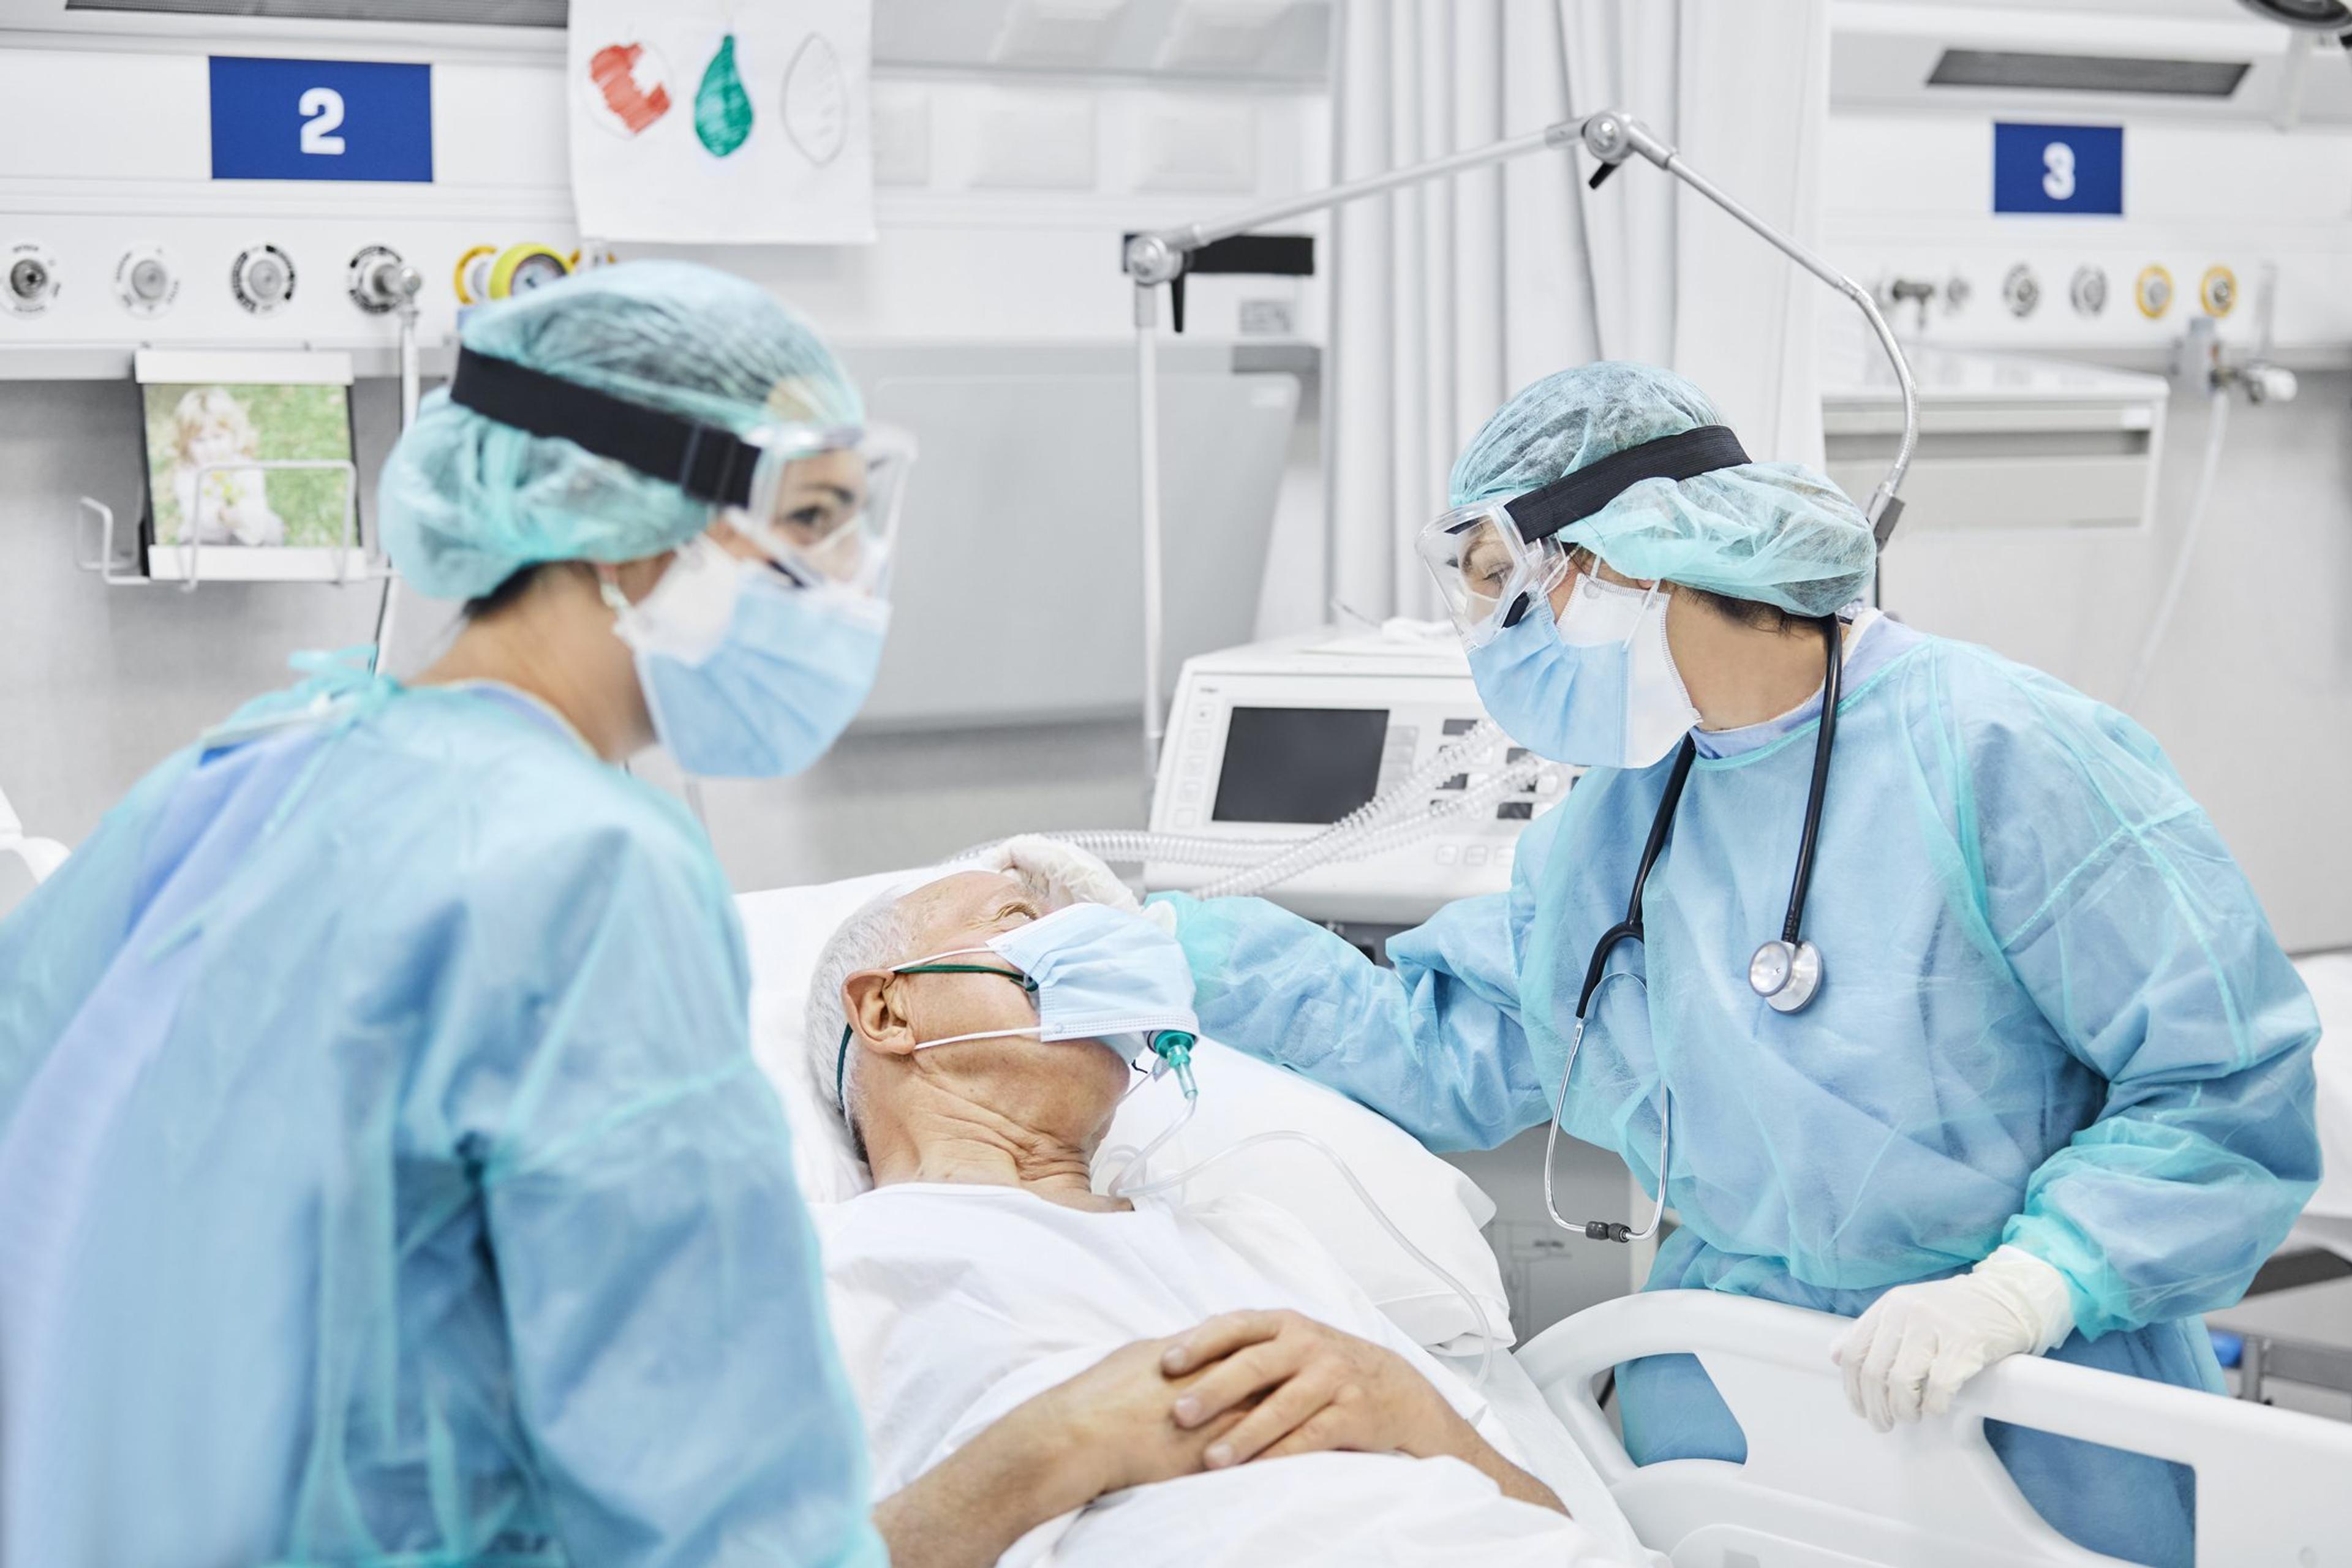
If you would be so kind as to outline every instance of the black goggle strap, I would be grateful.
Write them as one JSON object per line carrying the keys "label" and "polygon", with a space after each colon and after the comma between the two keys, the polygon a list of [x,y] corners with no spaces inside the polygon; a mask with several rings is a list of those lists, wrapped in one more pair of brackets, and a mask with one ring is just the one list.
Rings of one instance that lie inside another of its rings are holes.
{"label": "black goggle strap", "polygon": [[541,437],[566,439],[590,452],[676,486],[699,500],[738,508],[748,507],[761,449],[727,430],[699,423],[504,359],[461,348],[448,391],[451,401],[497,422]]}
{"label": "black goggle strap", "polygon": [[[910,965],[891,971],[898,974],[961,973],[997,975],[1018,983],[1026,993],[1035,994],[1039,988],[1034,979],[1016,970],[986,964],[941,963]],[[836,1058],[836,1101],[845,1110],[845,1083],[846,1053],[852,1037],[852,1026],[845,1021]]]}
{"label": "black goggle strap", "polygon": [[[1550,537],[1601,510],[1632,486],[1658,477],[1679,481],[1724,468],[1747,465],[1751,461],[1729,426],[1706,426],[1632,447],[1509,500],[1504,507],[1519,538],[1528,544]],[[1516,626],[1532,605],[1529,594],[1519,594],[1501,624],[1507,628]]]}

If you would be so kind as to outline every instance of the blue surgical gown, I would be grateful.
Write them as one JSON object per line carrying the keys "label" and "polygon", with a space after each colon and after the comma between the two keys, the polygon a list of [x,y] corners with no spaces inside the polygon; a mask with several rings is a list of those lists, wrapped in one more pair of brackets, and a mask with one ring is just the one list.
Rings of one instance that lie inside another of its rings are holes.
{"label": "blue surgical gown", "polygon": [[878,1564],[859,1420],[828,1331],[813,1233],[793,1181],[782,1114],[747,1050],[747,960],[726,885],[698,828],[656,793],[596,761],[548,715],[504,689],[404,689],[352,681],[327,719],[174,757],[148,777],[0,931],[0,1561],[52,1568],[124,1564]]}
{"label": "blue surgical gown", "polygon": [[[1775,1014],[1748,986],[1748,955],[1781,926],[1811,768],[1817,713],[1748,750],[1696,761],[1645,900],[1647,941],[1612,952],[1566,1101],[1565,1130],[1619,1153],[1655,1194],[1663,1107],[1675,1118],[1667,1194],[1683,1223],[1662,1247],[1647,1288],[1709,1288],[1854,1316],[1891,1286],[1952,1275],[2010,1242],[2051,1263],[2066,1278],[2077,1328],[2056,1358],[2218,1392],[2220,1374],[2196,1314],[2234,1302],[2287,1229],[2319,1175],[2310,1063],[2317,1016],[2239,868],[2152,739],[2123,715],[1990,652],[1880,621],[1852,652],[1805,923],[1827,975],[1808,1010]],[[1440,1148],[1489,1147],[1549,1117],[1592,945],[1619,919],[1672,761],[1639,771],[1596,771],[1522,835],[1508,893],[1461,900],[1387,945],[1393,971],[1376,968],[1340,938],[1261,900],[1174,898],[1202,1025],[1219,1038],[1339,1088]],[[1990,1434],[2024,1493],[2053,1524],[2085,1545],[2152,1563],[2189,1562],[2192,1505],[2186,1475],[2152,1460],[2004,1427]],[[1619,1382],[1633,1458],[1743,1457],[1744,1438],[1693,1359],[1673,1356],[1630,1364]]]}

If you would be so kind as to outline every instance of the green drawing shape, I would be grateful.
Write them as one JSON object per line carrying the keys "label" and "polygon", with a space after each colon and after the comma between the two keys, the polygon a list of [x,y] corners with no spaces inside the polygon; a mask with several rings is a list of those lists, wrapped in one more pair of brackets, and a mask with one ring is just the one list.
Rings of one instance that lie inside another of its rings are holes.
{"label": "green drawing shape", "polygon": [[713,155],[723,158],[739,150],[750,136],[753,120],[752,103],[743,85],[736,64],[734,35],[727,34],[705,71],[696,95],[694,121],[698,139]]}

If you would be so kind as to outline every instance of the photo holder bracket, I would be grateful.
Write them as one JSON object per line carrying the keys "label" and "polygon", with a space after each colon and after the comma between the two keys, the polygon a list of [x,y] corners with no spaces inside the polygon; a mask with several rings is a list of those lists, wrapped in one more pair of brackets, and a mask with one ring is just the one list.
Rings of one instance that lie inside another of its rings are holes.
{"label": "photo holder bracket", "polygon": [[[77,568],[96,574],[109,586],[153,586],[173,584],[183,592],[193,592],[200,585],[205,552],[272,548],[190,543],[149,545],[149,560],[160,553],[185,565],[185,574],[160,578],[117,555],[115,510],[89,496],[77,498],[75,562]],[[331,575],[229,580],[326,582],[337,584],[387,579],[393,574],[388,562],[368,551],[357,535],[358,470],[355,463],[349,458],[236,459],[201,464],[196,470],[198,487],[215,471],[334,471],[345,477],[341,542],[331,548],[336,564]],[[85,559],[82,548],[86,521],[94,513],[100,524],[96,555]]]}

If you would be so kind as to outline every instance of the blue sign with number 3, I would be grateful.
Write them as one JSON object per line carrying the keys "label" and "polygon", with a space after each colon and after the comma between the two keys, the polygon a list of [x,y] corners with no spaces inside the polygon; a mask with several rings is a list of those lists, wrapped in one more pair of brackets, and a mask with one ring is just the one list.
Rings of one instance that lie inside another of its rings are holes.
{"label": "blue sign with number 3", "polygon": [[1999,122],[1994,123],[1994,212],[2121,216],[2123,212],[2123,129],[2119,126],[2060,125]]}
{"label": "blue sign with number 3", "polygon": [[210,112],[213,179],[373,181],[430,183],[433,174],[431,68],[429,65],[214,56],[210,60]]}

